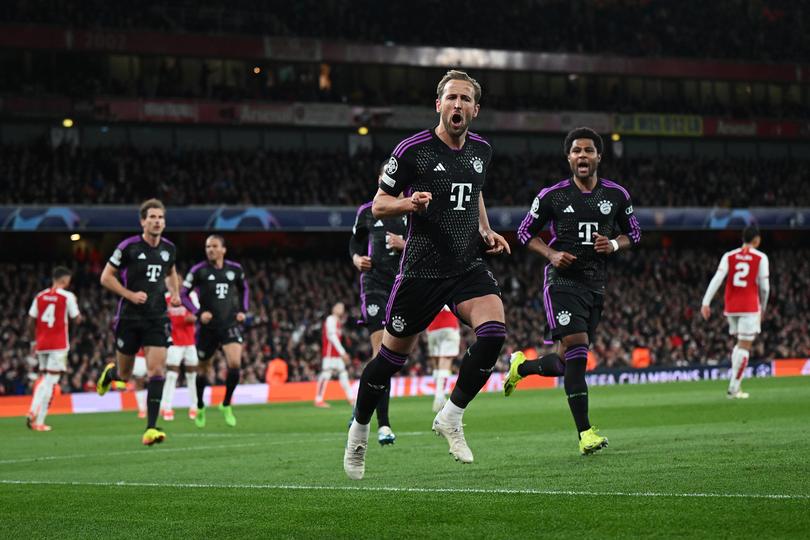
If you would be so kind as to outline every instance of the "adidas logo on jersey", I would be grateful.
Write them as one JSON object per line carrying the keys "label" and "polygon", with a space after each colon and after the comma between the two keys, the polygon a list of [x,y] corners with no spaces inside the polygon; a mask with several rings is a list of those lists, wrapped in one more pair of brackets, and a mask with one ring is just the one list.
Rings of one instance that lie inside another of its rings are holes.
{"label": "adidas logo on jersey", "polygon": [[374,224],[375,227],[382,227],[383,225],[382,221],[381,220],[377,220]]}
{"label": "adidas logo on jersey", "polygon": [[563,210],[563,213],[573,213],[575,212],[571,205],[568,206],[568,207]]}
{"label": "adidas logo on jersey", "polygon": [[432,170],[437,171],[446,171],[446,170],[442,163],[440,161],[435,168]]}
{"label": "adidas logo on jersey", "polygon": [[144,253],[140,253],[138,257],[139,260],[145,260],[147,258],[145,254]]}
{"label": "adidas logo on jersey", "polygon": [[208,280],[211,281],[215,280],[216,279],[214,275],[212,273],[210,276],[209,274]]}

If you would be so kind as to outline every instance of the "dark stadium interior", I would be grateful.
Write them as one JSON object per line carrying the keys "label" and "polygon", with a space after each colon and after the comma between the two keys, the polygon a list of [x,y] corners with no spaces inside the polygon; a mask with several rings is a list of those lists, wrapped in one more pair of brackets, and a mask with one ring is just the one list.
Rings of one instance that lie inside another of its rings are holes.
{"label": "dark stadium interior", "polygon": [[[259,3],[246,0],[144,0],[137,10],[118,0],[12,0],[0,3],[0,207],[15,212],[60,205],[136,207],[144,198],[159,197],[169,206],[167,236],[179,244],[181,273],[202,254],[206,231],[172,231],[171,209],[202,206],[355,207],[373,198],[378,168],[399,141],[431,122],[437,80],[452,66],[466,69],[483,84],[482,113],[471,128],[492,142],[495,149],[484,192],[489,210],[512,207],[526,211],[539,190],[570,174],[560,146],[566,130],[593,121],[606,142],[599,175],[619,182],[631,192],[634,206],[665,213],[690,208],[725,210],[765,207],[777,213],[810,206],[810,69],[808,65],[810,11],[804,3],[787,1],[543,0],[475,4],[475,10],[436,0],[346,3],[334,0]],[[739,230],[646,230],[640,250],[620,254],[612,270],[606,310],[593,349],[601,368],[628,366],[634,347],[648,347],[656,366],[702,365],[726,361],[732,344],[717,302],[711,323],[699,321],[700,298],[722,252],[739,245]],[[266,361],[279,355],[289,363],[291,380],[313,380],[319,365],[320,324],[333,301],[346,301],[354,321],[358,315],[356,274],[347,255],[348,226],[329,232],[241,232],[229,236],[231,255],[246,264],[252,291],[243,382],[263,381]],[[76,273],[73,286],[87,319],[71,336],[70,373],[62,382],[65,391],[90,390],[100,367],[114,355],[109,327],[116,300],[97,283],[100,271],[118,241],[132,230],[81,230],[82,241],[70,242],[67,231],[17,232],[10,221],[0,223],[0,287],[5,291],[0,328],[0,394],[27,393],[34,379],[28,347],[22,334],[32,295],[45,286],[51,265],[65,261]],[[807,294],[810,256],[802,214],[765,232],[763,249],[771,258],[772,299],[752,356],[758,360],[809,355]],[[503,287],[509,333],[500,370],[513,349],[540,342],[544,312],[539,295],[543,261],[518,248],[511,258],[491,262]],[[365,330],[349,323],[346,336],[355,379],[370,350]],[[408,369],[427,373],[423,343]],[[503,233],[517,247],[513,229]]]}

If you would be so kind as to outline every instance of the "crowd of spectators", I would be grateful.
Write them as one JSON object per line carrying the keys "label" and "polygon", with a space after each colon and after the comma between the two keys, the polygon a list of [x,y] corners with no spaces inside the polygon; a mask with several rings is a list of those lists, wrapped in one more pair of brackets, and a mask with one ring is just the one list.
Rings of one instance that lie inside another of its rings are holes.
{"label": "crowd of spectators", "polygon": [[[727,361],[733,339],[728,336],[720,292],[713,305],[714,317],[705,323],[699,315],[701,298],[724,248],[645,248],[619,254],[613,262],[603,317],[593,348],[599,368],[628,367],[634,347],[648,348],[653,366],[707,365]],[[279,356],[288,363],[290,381],[313,380],[319,371],[322,322],[335,301],[346,302],[349,314],[344,329],[344,341],[352,358],[351,377],[358,378],[363,362],[369,359],[370,349],[367,330],[355,322],[360,316],[356,273],[347,258],[304,258],[278,255],[266,258],[241,258],[251,285],[251,307],[247,322],[242,383],[264,382],[266,363]],[[752,360],[810,356],[810,254],[806,248],[792,249],[763,246],[771,261],[771,298],[759,338],[755,341]],[[77,295],[85,322],[72,330],[68,374],[61,380],[63,392],[92,391],[100,368],[115,355],[111,325],[116,299],[98,284],[100,263],[74,262],[73,290]],[[48,286],[49,265],[42,263],[0,264],[0,287],[7,292],[0,299],[0,394],[23,394],[31,390],[34,363],[24,331],[29,304],[37,291]],[[507,316],[508,338],[496,370],[507,369],[509,353],[521,347],[541,347],[545,317],[541,296],[543,260],[518,250],[511,258],[491,260],[493,272],[501,284]],[[424,339],[410,359],[406,374],[429,374]],[[216,382],[224,382],[224,361],[215,361]],[[466,328],[462,338],[469,344],[475,336]]]}
{"label": "crowd of spectators", "polygon": [[57,24],[98,30],[141,29],[175,32],[224,33],[318,38],[359,42],[480,47],[484,48],[623,55],[628,56],[712,58],[778,61],[806,60],[801,51],[810,50],[808,27],[810,12],[803,3],[784,0],[731,0],[724,2],[647,0],[536,0],[458,5],[438,0],[416,0],[380,4],[371,0],[353,1],[350,8],[341,0],[301,0],[294,2],[275,1],[262,4],[247,0],[142,0],[137,6],[118,0],[13,0],[0,3],[0,22]]}
{"label": "crowd of spectators", "polygon": [[[0,146],[0,204],[127,204],[154,196],[173,206],[213,204],[248,205],[353,205],[368,199],[374,194],[378,168],[387,155],[380,151],[350,156],[344,152],[245,150],[222,151],[169,149],[60,147],[53,149],[43,144],[27,146]],[[635,206],[701,206],[705,207],[810,206],[810,195],[805,185],[810,173],[810,162],[791,159],[691,158],[663,157],[616,159],[607,151],[600,165],[600,176],[618,181],[631,192]],[[563,156],[532,154],[512,156],[496,153],[488,171],[485,195],[488,206],[528,206],[540,189],[571,175]]]}

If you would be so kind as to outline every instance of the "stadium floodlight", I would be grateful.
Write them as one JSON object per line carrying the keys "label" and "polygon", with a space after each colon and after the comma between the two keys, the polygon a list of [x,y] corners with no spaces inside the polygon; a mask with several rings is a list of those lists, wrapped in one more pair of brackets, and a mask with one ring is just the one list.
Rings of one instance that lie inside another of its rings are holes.
{"label": "stadium floodlight", "polygon": [[369,131],[368,127],[364,126],[361,126],[357,129],[357,133],[362,136],[368,135]]}
{"label": "stadium floodlight", "polygon": [[70,235],[70,240],[74,242],[76,242],[80,240],[81,238],[80,234],[76,233]]}
{"label": "stadium floodlight", "polygon": [[613,133],[611,136],[611,140],[614,142],[619,142],[621,139],[621,135],[618,133]]}
{"label": "stadium floodlight", "polygon": [[65,128],[72,128],[74,125],[74,121],[70,118],[64,118],[62,122],[62,126]]}

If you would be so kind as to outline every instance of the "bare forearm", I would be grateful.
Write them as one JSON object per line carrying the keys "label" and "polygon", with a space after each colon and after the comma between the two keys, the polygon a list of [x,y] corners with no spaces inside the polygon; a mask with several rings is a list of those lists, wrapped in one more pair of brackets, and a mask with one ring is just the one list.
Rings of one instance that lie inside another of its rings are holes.
{"label": "bare forearm", "polygon": [[114,273],[105,272],[102,273],[100,282],[103,287],[120,296],[128,300],[131,291],[125,287],[122,284]]}
{"label": "bare forearm", "polygon": [[412,205],[409,199],[405,198],[396,198],[386,194],[382,195],[378,194],[374,199],[372,207],[372,213],[375,218],[395,217],[409,213],[412,209]]}
{"label": "bare forearm", "polygon": [[479,232],[485,232],[490,230],[490,226],[486,209],[482,194],[479,193]]}
{"label": "bare forearm", "polygon": [[539,237],[534,237],[526,244],[527,248],[531,251],[535,252],[539,254],[545,258],[550,260],[555,251],[549,246]]}

